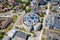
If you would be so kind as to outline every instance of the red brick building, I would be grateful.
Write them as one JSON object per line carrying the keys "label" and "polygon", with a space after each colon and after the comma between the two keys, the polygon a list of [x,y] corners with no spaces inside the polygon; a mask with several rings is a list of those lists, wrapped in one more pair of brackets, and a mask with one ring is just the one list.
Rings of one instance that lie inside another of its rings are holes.
{"label": "red brick building", "polygon": [[15,0],[8,0],[9,5],[13,5],[14,1]]}
{"label": "red brick building", "polygon": [[11,3],[15,1],[13,0],[8,0],[8,2],[12,2]]}

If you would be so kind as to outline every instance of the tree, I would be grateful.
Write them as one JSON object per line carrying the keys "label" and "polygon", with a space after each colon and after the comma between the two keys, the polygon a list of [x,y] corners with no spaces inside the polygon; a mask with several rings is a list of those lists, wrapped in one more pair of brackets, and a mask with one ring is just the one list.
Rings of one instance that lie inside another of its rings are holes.
{"label": "tree", "polygon": [[35,14],[39,15],[41,14],[37,13]]}
{"label": "tree", "polygon": [[13,0],[16,2],[21,2],[21,0]]}
{"label": "tree", "polygon": [[3,37],[5,33],[4,32],[0,32],[0,40],[2,40]]}
{"label": "tree", "polygon": [[3,7],[7,8],[9,4],[6,2],[7,3],[3,4],[4,6]]}
{"label": "tree", "polygon": [[26,13],[31,11],[30,7],[29,9],[25,9]]}
{"label": "tree", "polygon": [[0,24],[2,22],[0,19]]}
{"label": "tree", "polygon": [[57,13],[57,10],[51,10],[52,12]]}
{"label": "tree", "polygon": [[13,21],[12,21],[14,24],[17,19],[18,18],[17,15],[13,15]]}
{"label": "tree", "polygon": [[26,9],[26,6],[24,5],[22,5],[21,9],[24,10]]}

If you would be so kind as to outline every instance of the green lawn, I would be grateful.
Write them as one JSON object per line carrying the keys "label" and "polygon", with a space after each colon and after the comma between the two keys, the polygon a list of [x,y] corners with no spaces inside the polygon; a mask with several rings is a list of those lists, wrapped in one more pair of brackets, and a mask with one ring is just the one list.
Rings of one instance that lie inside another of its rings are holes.
{"label": "green lawn", "polygon": [[26,9],[26,6],[22,6],[21,9],[24,10]]}
{"label": "green lawn", "polygon": [[57,13],[57,10],[51,10],[52,12]]}
{"label": "green lawn", "polygon": [[17,19],[18,18],[17,15],[13,15],[13,19],[12,23],[16,23],[15,22]]}
{"label": "green lawn", "polygon": [[9,4],[7,2],[2,6],[5,8],[7,8]]}
{"label": "green lawn", "polygon": [[44,17],[43,13],[42,15],[41,13],[40,17]]}
{"label": "green lawn", "polygon": [[16,2],[20,2],[22,0],[13,0]]}
{"label": "green lawn", "polygon": [[26,13],[31,11],[31,9],[26,10],[28,9],[24,10],[26,11]]}
{"label": "green lawn", "polygon": [[45,34],[45,29],[43,29],[43,34]]}
{"label": "green lawn", "polygon": [[54,10],[51,9],[54,7],[50,6],[50,8],[49,8],[51,12],[57,13],[57,10],[52,9]]}
{"label": "green lawn", "polygon": [[0,33],[0,40],[2,40],[3,37],[5,33],[1,32]]}
{"label": "green lawn", "polygon": [[21,28],[19,29],[21,30],[26,31],[24,27],[23,27]]}
{"label": "green lawn", "polygon": [[3,32],[6,33],[10,30],[12,29],[13,25],[10,24],[6,29],[3,29]]}
{"label": "green lawn", "polygon": [[41,17],[43,17],[47,14],[46,13],[42,14],[43,13],[35,13]]}
{"label": "green lawn", "polygon": [[46,38],[42,38],[42,40],[46,40]]}

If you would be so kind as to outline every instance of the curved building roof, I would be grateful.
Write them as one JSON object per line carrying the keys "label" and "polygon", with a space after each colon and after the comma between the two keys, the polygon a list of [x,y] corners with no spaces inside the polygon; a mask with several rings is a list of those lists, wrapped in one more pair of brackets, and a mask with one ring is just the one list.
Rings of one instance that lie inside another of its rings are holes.
{"label": "curved building roof", "polygon": [[38,23],[39,20],[40,22],[39,16],[37,14],[33,13],[26,13],[28,14],[24,15],[23,19],[23,23],[27,26],[36,25],[34,24]]}

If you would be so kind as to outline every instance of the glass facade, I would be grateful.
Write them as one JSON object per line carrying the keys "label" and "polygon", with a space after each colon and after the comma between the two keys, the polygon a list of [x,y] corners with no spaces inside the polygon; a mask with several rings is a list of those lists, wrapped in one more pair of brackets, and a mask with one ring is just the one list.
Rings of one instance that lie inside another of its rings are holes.
{"label": "glass facade", "polygon": [[36,24],[40,19],[37,14],[33,13],[26,13],[28,14],[24,15],[23,19],[23,23],[28,26],[30,26]]}

